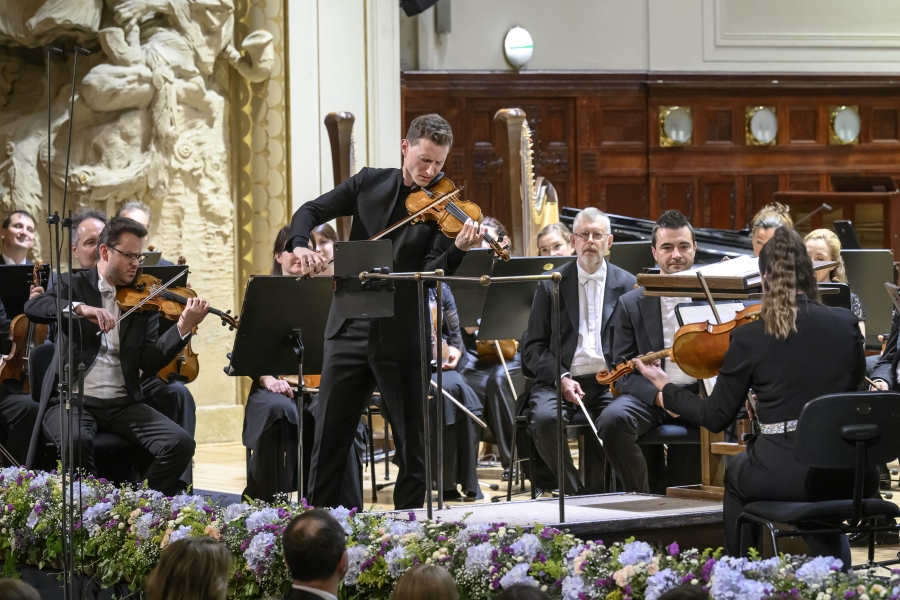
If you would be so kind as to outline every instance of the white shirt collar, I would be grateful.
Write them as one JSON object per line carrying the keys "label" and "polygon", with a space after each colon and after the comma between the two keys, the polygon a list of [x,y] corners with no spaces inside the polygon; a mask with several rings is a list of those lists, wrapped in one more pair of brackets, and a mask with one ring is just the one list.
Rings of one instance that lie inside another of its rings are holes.
{"label": "white shirt collar", "polygon": [[593,273],[589,273],[581,267],[576,260],[579,282],[580,285],[584,285],[588,280],[594,280],[601,283],[605,282],[605,278],[607,273],[607,262],[604,258],[600,267]]}
{"label": "white shirt collar", "polygon": [[98,289],[102,294],[107,291],[111,291],[115,292],[115,287],[110,285],[100,272],[98,271]]}
{"label": "white shirt collar", "polygon": [[323,590],[302,585],[297,583],[292,584],[293,589],[301,590],[310,593],[317,595],[321,597],[325,600],[338,600],[336,596],[330,593]]}
{"label": "white shirt collar", "polygon": [[23,260],[19,262],[15,262],[8,256],[4,253],[2,255],[5,265],[24,265],[28,264],[27,261],[27,255]]}

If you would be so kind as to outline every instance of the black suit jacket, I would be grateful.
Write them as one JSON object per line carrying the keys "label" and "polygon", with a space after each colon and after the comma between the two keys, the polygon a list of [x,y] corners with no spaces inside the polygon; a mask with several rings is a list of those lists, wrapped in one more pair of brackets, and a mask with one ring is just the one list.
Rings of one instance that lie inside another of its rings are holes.
{"label": "black suit jacket", "polygon": [[[120,323],[120,356],[124,380],[127,391],[136,402],[144,401],[140,381],[141,372],[155,373],[170,363],[186,344],[190,336],[182,339],[175,326],[160,338],[158,331],[158,314],[152,311],[132,313]],[[98,285],[99,277],[96,267],[67,277],[52,290],[28,301],[25,306],[25,313],[32,322],[50,324],[56,322],[57,308],[57,293],[64,299],[68,299],[68,284],[72,281],[72,297],[74,302],[81,302],[94,307],[102,307],[102,300]],[[92,365],[100,349],[101,339],[98,326],[85,319],[77,317],[73,325],[75,366],[83,359],[86,371]],[[26,464],[31,464],[36,455],[41,424],[43,415],[56,388],[57,362],[52,361],[43,381],[39,413],[35,430],[38,435],[33,436]],[[60,338],[65,353],[68,346],[67,324]]]}
{"label": "black suit jacket", "polygon": [[[304,204],[295,212],[291,223],[290,238],[286,250],[307,246],[312,229],[316,226],[337,217],[353,216],[350,241],[366,240],[382,231],[393,223],[387,223],[395,209],[402,180],[402,171],[398,169],[364,169],[317,199]],[[452,240],[441,233],[435,221],[428,221],[414,225],[407,224],[384,237],[393,241],[393,271],[398,272],[443,269],[447,275],[453,275],[466,253],[457,248]],[[373,327],[378,327],[383,352],[393,360],[418,360],[419,351],[417,292],[415,283],[397,281],[395,287],[393,317],[374,320]],[[333,303],[324,334],[328,340],[336,338],[345,321],[335,316]]]}
{"label": "black suit jacket", "polygon": [[[641,287],[628,292],[620,298],[613,317],[614,334],[613,339],[613,355],[614,361],[610,364],[610,368],[632,359],[640,355],[664,349],[664,341],[660,297],[644,297],[644,288]],[[652,406],[658,390],[652,383],[637,372],[622,377],[617,384],[617,389],[622,393],[631,395]]]}
{"label": "black suit jacket", "polygon": [[4,305],[0,301],[0,355],[5,353],[9,350],[5,348],[2,340],[6,340],[8,338],[10,331],[10,326],[11,322],[6,313]]}
{"label": "black suit jacket", "polygon": [[283,600],[323,600],[322,597],[316,594],[302,590],[291,588],[284,596]]}
{"label": "black suit jacket", "polygon": [[[522,355],[525,366],[534,376],[536,385],[556,386],[556,359],[553,351],[556,333],[552,325],[552,282],[542,280],[535,294],[528,326],[522,346]],[[554,270],[561,273],[560,290],[560,344],[562,372],[569,371],[577,345],[579,325],[579,302],[577,261],[572,261]],[[614,309],[620,297],[632,289],[636,283],[636,277],[607,261],[607,273],[604,291],[601,337],[605,360],[612,366],[613,329],[611,325]]]}
{"label": "black suit jacket", "polygon": [[895,388],[898,382],[896,376],[897,368],[900,361],[900,352],[898,352],[898,343],[900,343],[900,314],[895,310],[892,315],[892,321],[890,333],[885,344],[885,349],[881,357],[877,363],[871,375],[871,379],[881,379],[888,383],[890,388]]}
{"label": "black suit jacket", "polygon": [[667,409],[715,432],[719,432],[733,422],[744,403],[748,391],[751,387],[758,398],[757,411],[761,423],[775,423],[797,419],[808,401],[825,394],[856,390],[862,384],[865,373],[864,340],[859,330],[857,317],[848,309],[828,307],[814,302],[803,295],[798,295],[797,331],[786,340],[779,340],[765,334],[763,319],[732,330],[730,344],[711,396],[705,400],[672,383],[664,387],[664,402]]}

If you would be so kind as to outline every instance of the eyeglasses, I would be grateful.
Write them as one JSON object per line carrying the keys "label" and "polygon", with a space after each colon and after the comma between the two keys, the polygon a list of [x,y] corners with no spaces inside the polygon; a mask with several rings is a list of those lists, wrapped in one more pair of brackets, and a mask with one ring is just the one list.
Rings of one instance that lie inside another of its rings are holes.
{"label": "eyeglasses", "polygon": [[129,263],[137,262],[139,264],[143,263],[145,258],[144,254],[139,254],[123,252],[112,246],[108,246],[108,248],[117,252],[123,256]]}
{"label": "eyeglasses", "polygon": [[584,232],[582,233],[573,233],[573,235],[578,238],[583,242],[587,242],[588,240],[593,239],[599,242],[611,234],[603,232]]}

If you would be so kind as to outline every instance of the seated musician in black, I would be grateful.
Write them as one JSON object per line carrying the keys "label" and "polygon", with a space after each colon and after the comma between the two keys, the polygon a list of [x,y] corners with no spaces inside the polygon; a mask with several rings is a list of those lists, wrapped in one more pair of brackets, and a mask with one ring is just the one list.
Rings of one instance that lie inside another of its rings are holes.
{"label": "seated musician in black", "polygon": [[[464,497],[468,500],[484,499],[477,478],[477,464],[480,439],[480,427],[443,393],[442,401],[434,404],[444,410],[443,453],[443,500],[458,500]],[[441,351],[442,389],[477,417],[483,416],[483,406],[477,395],[461,375],[461,371],[470,360],[465,352],[458,314],[453,295],[447,283],[443,283],[442,302],[443,306]],[[436,481],[437,466],[436,415],[434,409],[430,413],[432,422],[431,445],[432,473]],[[436,302],[436,289],[429,289],[430,302]],[[433,340],[434,356],[438,356],[436,345]],[[432,373],[432,381],[436,382],[436,373]],[[436,393],[436,387],[432,387],[431,394]]]}
{"label": "seated musician in black", "polygon": [[[637,278],[605,260],[606,251],[613,241],[608,217],[596,208],[586,208],[574,219],[572,240],[578,259],[556,269],[563,276],[559,285],[560,321],[561,382],[557,380],[553,319],[551,297],[553,287],[551,282],[542,281],[535,294],[527,332],[523,344],[523,358],[525,365],[535,376],[529,402],[531,413],[528,431],[541,457],[556,477],[558,452],[556,386],[561,385],[561,395],[565,403],[563,414],[570,418],[578,409],[577,402],[580,397],[595,419],[614,400],[608,387],[598,384],[595,377],[598,372],[612,365],[612,316],[619,298],[634,287]],[[573,494],[583,489],[568,450],[564,447],[566,494]],[[594,475],[589,473],[588,488]],[[591,432],[587,434],[588,441],[594,436]]]}
{"label": "seated musician in black", "polygon": [[[484,409],[484,419],[494,437],[497,445],[503,470],[502,480],[507,478],[510,465],[516,395],[510,387],[507,370],[516,378],[521,370],[520,353],[518,349],[512,358],[506,359],[506,370],[496,354],[494,343],[490,342],[486,353],[480,354],[476,342],[478,327],[466,327],[461,331],[467,360],[461,362],[461,371],[462,376],[478,398]],[[484,217],[482,224],[495,240],[506,239],[507,231],[503,224],[493,217]],[[483,240],[480,248],[490,249],[489,244]]]}
{"label": "seated musician in black", "polygon": [[[665,412],[654,404],[657,391],[654,385],[637,372],[623,377],[615,384],[621,395],[601,413],[598,428],[608,460],[616,474],[622,481],[626,492],[646,493],[650,492],[647,463],[641,448],[637,444],[638,438],[656,427],[672,420]],[[674,309],[680,302],[689,302],[689,298],[645,297],[643,287],[629,291],[620,298],[613,316],[613,367],[643,354],[671,347],[674,335],[679,327]],[[690,269],[693,265],[697,245],[692,227],[686,217],[675,209],[666,212],[657,220],[651,235],[651,250],[662,274],[671,274]],[[697,380],[687,375],[672,361],[666,360],[663,367],[672,382],[696,394],[698,386]]]}
{"label": "seated musician in black", "polygon": [[[668,374],[656,365],[636,363],[642,374],[659,390],[656,405],[718,433],[734,421],[752,387],[757,397],[756,409],[762,433],[749,442],[746,453],[736,456],[725,472],[724,520],[726,553],[737,557],[747,548],[740,548],[740,534],[735,521],[747,503],[757,501],[815,501],[852,497],[853,472],[811,470],[797,461],[793,449],[797,420],[806,402],[823,395],[858,390],[865,373],[863,342],[856,316],[848,310],[821,305],[811,262],[799,234],[785,226],[778,227],[760,252],[759,265],[763,280],[762,318],[734,330],[711,397],[705,400],[670,382]],[[849,546],[845,535],[805,536],[812,555],[834,555],[850,565]]]}
{"label": "seated musician in black", "polygon": [[[99,247],[100,258],[95,268],[76,273],[49,292],[30,300],[25,307],[25,312],[34,322],[51,323],[57,318],[58,298],[68,298],[68,283],[72,285],[73,306],[64,310],[64,317],[74,314],[79,318],[73,323],[75,364],[84,363],[84,411],[74,432],[74,447],[81,452],[82,468],[96,475],[93,453],[93,439],[98,432],[108,431],[145,450],[154,458],[145,475],[150,487],[170,495],[180,491],[179,478],[192,458],[195,446],[193,438],[183,429],[145,403],[140,383],[141,372],[156,373],[173,359],[185,345],[193,328],[203,320],[209,309],[209,303],[199,298],[189,299],[177,324],[162,336],[158,335],[158,315],[155,311],[135,312],[118,323],[117,319],[124,313],[116,304],[116,286],[126,285],[133,280],[139,266],[146,228],[131,219],[117,218],[109,221],[100,236]],[[54,442],[58,448],[60,444],[60,405],[55,393],[57,372],[54,360],[44,380],[40,413],[28,454],[28,464],[34,464],[42,434]],[[61,343],[67,344],[65,327]]]}
{"label": "seated musician in black", "polygon": [[[39,405],[33,399],[31,395],[22,391],[22,382],[14,379],[0,381],[0,443],[12,456],[18,465],[24,465],[32,432],[37,418]],[[11,321],[7,317],[2,301],[0,301],[0,356],[7,354],[10,350],[10,343],[9,338]],[[32,286],[32,297],[39,295],[43,290],[35,292]],[[0,455],[0,462],[5,463],[9,461]]]}

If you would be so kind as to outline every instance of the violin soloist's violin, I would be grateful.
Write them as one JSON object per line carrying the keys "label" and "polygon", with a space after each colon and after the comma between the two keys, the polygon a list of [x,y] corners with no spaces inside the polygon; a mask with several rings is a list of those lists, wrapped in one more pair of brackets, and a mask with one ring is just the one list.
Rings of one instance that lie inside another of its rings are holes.
{"label": "violin soloist's violin", "polygon": [[[37,345],[43,344],[48,334],[48,325],[32,323],[24,313],[13,318],[10,324],[10,331],[9,338],[12,343],[8,356],[0,356],[0,381],[11,379],[20,380],[23,392],[30,392],[30,387],[28,375],[28,362],[31,350]],[[32,274],[32,281],[33,285],[47,288],[47,282],[42,276],[43,261],[36,260]]]}
{"label": "violin soloist's violin", "polygon": [[[760,316],[761,304],[749,306],[736,314],[734,319],[725,323],[712,324],[707,321],[685,325],[679,328],[673,338],[673,347],[636,357],[645,363],[669,357],[678,367],[688,375],[697,379],[706,379],[716,376],[721,368],[730,342],[730,333],[737,327],[758,320]],[[635,371],[634,358],[617,366],[612,371],[606,370],[600,371],[596,376],[596,380],[603,385],[610,385],[622,377]]]}

